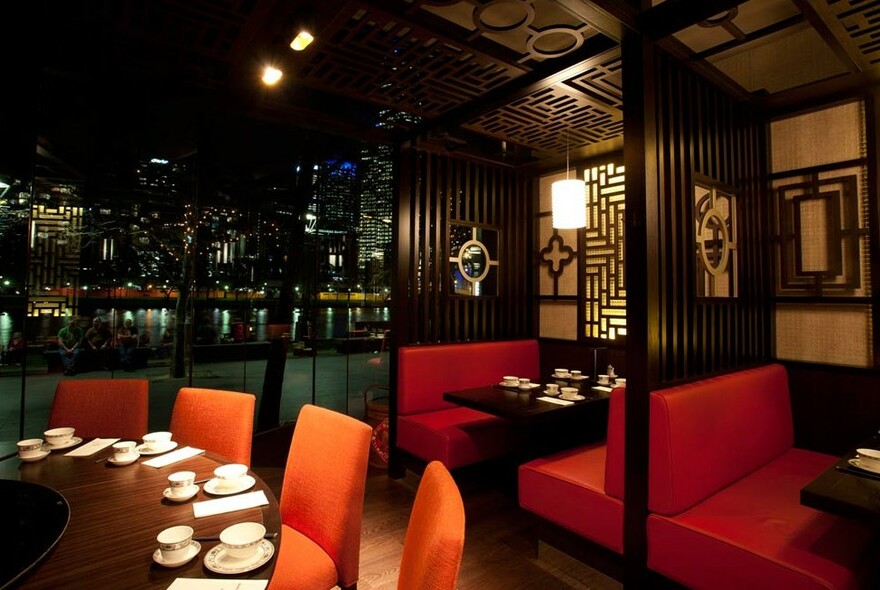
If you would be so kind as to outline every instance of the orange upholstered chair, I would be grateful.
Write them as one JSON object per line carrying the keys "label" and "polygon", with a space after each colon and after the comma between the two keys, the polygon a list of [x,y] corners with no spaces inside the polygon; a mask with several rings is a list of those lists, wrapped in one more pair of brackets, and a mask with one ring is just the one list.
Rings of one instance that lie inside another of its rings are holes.
{"label": "orange upholstered chair", "polygon": [[465,513],[460,492],[449,472],[440,461],[432,461],[427,467],[422,477],[415,499],[406,534],[397,587],[401,590],[455,590],[463,552],[465,532]]}
{"label": "orange upholstered chair", "polygon": [[300,411],[289,450],[279,503],[282,521],[281,541],[274,572],[269,586],[270,590],[302,589],[307,590],[326,590],[338,585],[344,588],[354,587],[358,581],[360,542],[366,476],[372,428],[361,421],[337,412],[306,404]]}
{"label": "orange upholstered chair", "polygon": [[75,428],[75,434],[80,437],[118,437],[126,439],[140,439],[148,430],[149,393],[149,382],[143,379],[64,379],[57,383],[53,400],[50,410],[47,428],[70,426]]}
{"label": "orange upholstered chair", "polygon": [[172,433],[174,439],[183,445],[188,445],[221,455],[232,462],[250,466],[255,408],[255,396],[251,394],[224,390],[184,387],[179,390],[172,411],[169,429]]}

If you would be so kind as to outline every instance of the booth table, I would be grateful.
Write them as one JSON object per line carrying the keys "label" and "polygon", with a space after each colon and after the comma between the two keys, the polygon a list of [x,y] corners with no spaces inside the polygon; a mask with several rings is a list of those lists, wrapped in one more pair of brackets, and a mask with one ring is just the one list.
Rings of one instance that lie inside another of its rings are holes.
{"label": "booth table", "polygon": [[[276,498],[268,487],[255,473],[248,472],[257,481],[249,491],[263,490],[269,505],[198,518],[193,514],[193,503],[219,497],[206,494],[203,485],[192,500],[173,502],[163,497],[169,473],[183,470],[195,471],[197,481],[211,478],[216,467],[229,462],[219,456],[208,454],[199,455],[159,468],[142,465],[149,457],[142,457],[131,465],[117,466],[105,461],[95,462],[112,454],[109,448],[87,457],[68,457],[63,455],[71,449],[55,450],[45,459],[35,462],[23,462],[16,457],[0,461],[3,499],[30,497],[53,511],[41,516],[34,511],[16,520],[25,533],[3,530],[10,540],[18,534],[33,536],[34,529],[43,537],[34,541],[50,548],[47,555],[37,550],[18,565],[4,565],[5,578],[0,580],[0,587],[19,577],[15,588],[28,589],[91,588],[114,589],[166,589],[177,577],[270,579],[276,556],[258,568],[248,572],[228,575],[211,572],[203,563],[205,556],[219,541],[201,541],[201,549],[192,561],[173,569],[154,563],[152,556],[157,547],[156,535],[163,529],[175,525],[193,526],[195,537],[216,537],[226,526],[245,521],[262,522],[269,533],[280,533],[280,515]],[[54,505],[59,501],[50,491],[55,490],[69,507],[69,522],[64,530],[65,509]],[[34,492],[40,485],[46,493]],[[277,549],[279,537],[272,541]],[[9,505],[4,503],[3,511],[9,510]]]}

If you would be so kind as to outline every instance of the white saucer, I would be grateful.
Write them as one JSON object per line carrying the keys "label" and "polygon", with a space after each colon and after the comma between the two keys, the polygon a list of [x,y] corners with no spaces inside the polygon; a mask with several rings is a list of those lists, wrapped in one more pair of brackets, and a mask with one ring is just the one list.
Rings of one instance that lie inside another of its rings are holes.
{"label": "white saucer", "polygon": [[530,383],[527,385],[518,385],[517,387],[518,389],[526,391],[534,389],[541,386],[537,383]]}
{"label": "white saucer", "polygon": [[568,374],[561,374],[555,373],[551,375],[553,378],[560,379],[570,379],[572,375]]}
{"label": "white saucer", "polygon": [[135,457],[129,460],[121,461],[116,460],[115,456],[110,456],[107,460],[108,463],[118,466],[122,466],[132,464],[138,460],[139,456],[135,456]]}
{"label": "white saucer", "polygon": [[880,466],[876,467],[867,461],[863,462],[858,458],[853,458],[848,460],[849,464],[859,469],[872,473],[876,474],[880,474]]}
{"label": "white saucer", "polygon": [[68,442],[59,445],[45,444],[44,448],[51,450],[60,450],[69,448],[79,444],[83,442],[83,439],[79,437],[72,437]]}
{"label": "white saucer", "polygon": [[159,549],[156,549],[152,556],[155,563],[167,567],[177,567],[185,564],[192,560],[199,552],[201,548],[201,544],[197,541],[193,540],[187,549],[187,551],[182,558],[171,561],[166,560]]}
{"label": "white saucer", "polygon": [[50,451],[40,451],[37,455],[30,457],[25,458],[19,457],[21,461],[26,462],[34,462],[42,460],[46,458],[50,453]]}
{"label": "white saucer", "polygon": [[555,397],[560,395],[560,391],[556,389],[555,393],[545,389],[544,391],[543,389],[543,394],[550,397]]}
{"label": "white saucer", "polygon": [[235,574],[247,572],[255,569],[266,563],[273,555],[275,550],[274,546],[269,540],[263,539],[258,546],[253,556],[247,559],[239,559],[233,558],[227,554],[225,545],[221,543],[210,550],[206,555],[204,559],[204,564],[207,569],[216,573],[227,574]]}
{"label": "white saucer", "polygon": [[248,475],[245,475],[241,478],[240,485],[234,488],[225,488],[219,486],[219,481],[217,478],[213,478],[204,484],[204,488],[205,492],[215,495],[230,495],[242,492],[254,486],[256,482],[252,476]]}
{"label": "white saucer", "polygon": [[167,499],[174,502],[182,502],[190,499],[198,493],[199,489],[198,485],[193,484],[187,487],[186,493],[182,495],[175,495],[171,493],[171,488],[166,488],[163,492],[163,496]]}
{"label": "white saucer", "polygon": [[174,441],[168,441],[163,443],[162,443],[155,448],[147,448],[145,444],[138,445],[136,448],[141,455],[155,455],[167,452],[177,447],[178,443]]}
{"label": "white saucer", "polygon": [[570,401],[580,401],[586,399],[585,397],[581,395],[569,396],[560,395],[559,398],[563,400]]}
{"label": "white saucer", "polygon": [[585,380],[588,378],[585,376],[582,375],[578,376],[570,376],[567,378],[573,381],[580,381]]}
{"label": "white saucer", "polygon": [[502,381],[503,382],[498,383],[499,386],[504,388],[511,389],[518,389],[519,386],[518,383],[514,384],[508,384]]}

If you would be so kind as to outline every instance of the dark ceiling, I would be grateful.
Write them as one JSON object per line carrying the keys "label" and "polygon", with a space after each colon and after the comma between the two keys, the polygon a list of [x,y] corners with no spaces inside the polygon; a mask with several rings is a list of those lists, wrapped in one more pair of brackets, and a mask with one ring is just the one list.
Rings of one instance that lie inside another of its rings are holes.
{"label": "dark ceiling", "polygon": [[[146,116],[178,97],[186,96],[192,107],[237,110],[272,124],[298,125],[349,136],[380,139],[388,132],[378,127],[383,110],[403,111],[420,117],[420,125],[408,116],[391,126],[399,133],[418,132],[444,141],[449,148],[473,148],[494,157],[510,156],[515,163],[556,162],[570,149],[578,157],[621,149],[623,132],[620,39],[631,31],[641,32],[736,95],[773,109],[876,82],[880,65],[880,0],[654,0],[652,7],[640,12],[627,0],[374,0],[370,1],[234,0],[42,0],[34,14],[40,34],[39,51],[47,86],[61,100],[77,100],[64,88],[92,88],[82,99],[125,111],[125,102],[138,103]],[[310,27],[317,40],[304,52],[292,52],[287,44],[300,26]],[[259,83],[260,68],[270,62],[285,73],[277,87],[265,88]]]}

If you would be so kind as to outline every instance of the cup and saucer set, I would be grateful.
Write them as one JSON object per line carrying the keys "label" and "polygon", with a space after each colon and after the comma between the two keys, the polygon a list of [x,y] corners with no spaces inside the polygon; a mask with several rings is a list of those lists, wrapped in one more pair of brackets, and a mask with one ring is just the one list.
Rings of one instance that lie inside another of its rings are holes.
{"label": "cup and saucer set", "polygon": [[171,440],[172,436],[172,432],[163,431],[145,434],[143,437],[143,443],[137,446],[137,451],[140,455],[144,455],[148,456],[162,454],[172,450],[178,446],[177,442]]}
{"label": "cup and saucer set", "polygon": [[217,467],[214,471],[214,477],[204,484],[204,491],[209,494],[223,496],[236,494],[247,490],[254,486],[256,482],[255,478],[247,474],[248,467],[243,464],[227,464]]}
{"label": "cup and saucer set", "polygon": [[198,492],[200,488],[195,482],[196,473],[192,471],[179,471],[171,474],[167,477],[169,485],[163,492],[163,497],[172,502],[184,502],[194,497]]}
{"label": "cup and saucer set", "polygon": [[77,445],[83,442],[82,438],[74,436],[75,428],[71,427],[59,427],[46,430],[43,434],[43,438],[35,438],[22,440],[17,443],[18,456],[24,462],[34,462],[42,460],[49,456],[52,451],[67,449]]}
{"label": "cup and saucer set", "polygon": [[254,522],[243,522],[228,527],[220,533],[220,543],[207,553],[204,560],[205,567],[210,571],[221,574],[240,574],[256,569],[269,561],[275,552],[275,548],[272,542],[266,538],[266,529],[262,524]]}

